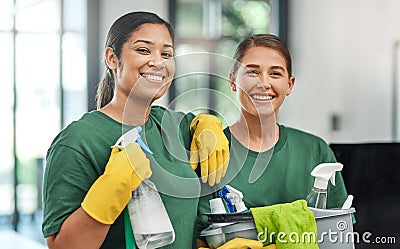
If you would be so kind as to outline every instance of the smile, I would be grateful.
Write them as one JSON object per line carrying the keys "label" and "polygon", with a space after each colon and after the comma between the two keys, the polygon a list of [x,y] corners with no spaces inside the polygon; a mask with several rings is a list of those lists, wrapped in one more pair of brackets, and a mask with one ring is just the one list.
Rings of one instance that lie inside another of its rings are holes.
{"label": "smile", "polygon": [[156,75],[144,73],[140,75],[142,76],[142,77],[150,81],[157,82],[161,82],[163,81],[165,77],[158,75]]}
{"label": "smile", "polygon": [[262,101],[268,101],[273,99],[273,96],[265,95],[261,95],[253,94],[255,95],[251,95],[251,98],[255,100]]}

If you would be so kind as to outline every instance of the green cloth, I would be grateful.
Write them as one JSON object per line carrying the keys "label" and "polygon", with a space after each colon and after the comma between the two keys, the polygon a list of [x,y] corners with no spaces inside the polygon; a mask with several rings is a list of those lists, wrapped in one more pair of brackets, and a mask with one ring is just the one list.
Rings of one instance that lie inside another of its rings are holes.
{"label": "green cloth", "polygon": [[[314,135],[295,129],[279,125],[280,133],[280,137],[274,148],[268,151],[260,153],[250,150],[243,146],[236,138],[232,136],[228,127],[224,131],[227,137],[230,141],[230,160],[227,172],[221,183],[211,190],[207,185],[202,186],[203,193],[211,193],[200,198],[199,203],[199,211],[197,229],[197,236],[207,225],[207,217],[205,214],[210,212],[209,203],[210,199],[217,197],[217,191],[227,184],[242,192],[244,197],[243,200],[247,208],[267,206],[276,204],[289,203],[296,200],[305,199],[312,188],[314,183],[314,179],[310,174],[314,167],[321,163],[328,162],[335,162],[336,160],[332,151],[325,141]],[[347,194],[341,173],[339,171],[336,175],[336,186],[328,185],[328,193],[327,208],[336,208],[341,207],[347,197]],[[253,168],[266,170],[258,174],[259,178],[253,182],[248,182]]]}
{"label": "green cloth", "polygon": [[[111,147],[122,134],[127,131],[122,125],[99,111],[93,111],[83,115],[81,119],[72,123],[58,134],[47,153],[43,190],[43,197],[44,217],[42,227],[44,238],[57,233],[65,219],[79,207],[87,192],[93,183],[103,172],[111,151]],[[161,107],[152,107],[148,120],[143,128],[142,137],[154,154],[148,155],[153,173],[151,180],[156,184],[168,213],[176,235],[175,243],[162,248],[193,248],[193,232],[195,228],[198,200],[198,196],[200,192],[200,185],[196,174],[187,161],[187,151],[190,147],[191,138],[189,126],[194,115],[181,113],[165,109]],[[110,229],[101,248],[125,249],[124,216],[122,212]],[[181,196],[189,196],[182,199]]]}
{"label": "green cloth", "polygon": [[254,218],[258,233],[261,234],[260,239],[264,241],[264,245],[268,245],[272,243],[275,243],[278,249],[318,249],[317,240],[318,242],[317,225],[313,213],[307,208],[307,204],[305,200],[299,200],[295,202],[255,208],[250,209]]}

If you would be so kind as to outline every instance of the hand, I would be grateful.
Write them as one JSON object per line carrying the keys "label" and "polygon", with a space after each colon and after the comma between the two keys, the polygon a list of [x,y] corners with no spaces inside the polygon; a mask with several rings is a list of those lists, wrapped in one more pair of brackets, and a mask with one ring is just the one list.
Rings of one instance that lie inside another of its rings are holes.
{"label": "hand", "polygon": [[236,238],[229,241],[220,247],[217,248],[220,249],[249,249],[247,248],[255,249],[259,249],[263,248],[263,246],[262,242],[255,240],[246,239],[242,238]]}
{"label": "hand", "polygon": [[[236,238],[230,241],[229,241],[220,247],[216,248],[219,249],[249,249],[247,248],[256,249],[277,249],[276,244],[271,244],[267,246],[262,247],[262,246],[261,242],[253,240],[246,239],[240,238]],[[197,249],[208,249],[210,248],[201,247]]]}
{"label": "hand", "polygon": [[131,143],[124,148],[113,147],[107,164],[104,172],[93,184],[86,195],[81,205],[85,212],[93,218],[103,224],[112,224],[120,214],[130,200],[133,191],[141,184],[142,180],[150,177],[152,173],[150,167],[150,163],[140,146],[136,143]]}
{"label": "hand", "polygon": [[229,143],[223,131],[222,122],[215,116],[208,114],[200,114],[194,118],[190,125],[190,129],[193,136],[191,145],[190,163],[194,171],[200,162],[201,175],[203,183],[208,182],[210,186],[220,182],[221,178],[225,175],[229,161]]}

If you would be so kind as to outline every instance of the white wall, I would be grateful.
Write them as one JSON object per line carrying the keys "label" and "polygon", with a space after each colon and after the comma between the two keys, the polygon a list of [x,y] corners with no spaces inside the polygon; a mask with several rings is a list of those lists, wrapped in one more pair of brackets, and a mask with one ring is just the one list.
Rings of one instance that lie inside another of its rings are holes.
{"label": "white wall", "polygon": [[99,36],[101,48],[101,51],[99,51],[101,58],[103,55],[103,49],[105,42],[107,32],[110,27],[115,20],[124,14],[133,11],[148,11],[153,12],[159,15],[162,19],[168,20],[168,0],[112,0],[113,1],[105,0],[99,0],[100,23],[99,26],[100,29]]}
{"label": "white wall", "polygon": [[[321,136],[329,142],[355,142],[392,141],[392,119],[393,59],[394,42],[400,40],[400,16],[397,12],[400,8],[400,1],[394,0],[291,0],[290,11],[289,45],[293,56],[294,73],[297,78],[293,94],[289,96],[280,113],[280,122],[306,130]],[[341,130],[333,132],[330,128],[330,118],[333,113],[337,113],[341,118]]]}
{"label": "white wall", "polygon": [[[290,0],[289,43],[293,58],[293,67],[296,83],[292,95],[288,97],[280,112],[279,122],[311,132],[322,137],[329,142],[365,142],[392,141],[392,131],[393,47],[396,40],[400,42],[400,16],[397,12],[400,8],[400,0]],[[124,13],[135,10],[146,10],[154,12],[168,20],[168,1],[164,0],[131,1],[121,0],[100,0],[100,44],[104,44],[106,33],[113,21]],[[331,114],[338,114],[341,122],[339,131],[331,131]],[[103,51],[101,48],[100,59]]]}

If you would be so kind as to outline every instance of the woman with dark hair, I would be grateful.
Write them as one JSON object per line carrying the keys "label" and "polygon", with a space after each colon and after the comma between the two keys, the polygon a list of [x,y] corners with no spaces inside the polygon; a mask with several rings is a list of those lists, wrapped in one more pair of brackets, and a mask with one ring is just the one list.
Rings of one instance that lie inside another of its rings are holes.
{"label": "woman with dark hair", "polygon": [[[84,114],[82,118],[72,123],[58,134],[48,151],[43,190],[44,214],[42,229],[49,248],[105,248],[122,249],[133,236],[126,226],[130,221],[123,214],[134,190],[141,184],[142,180],[150,177],[157,186],[175,231],[175,242],[163,248],[192,248],[194,240],[193,235],[196,217],[200,183],[196,173],[197,162],[190,166],[187,153],[190,147],[200,160],[203,182],[207,181],[211,185],[218,183],[226,170],[229,150],[227,141],[223,133],[221,121],[211,115],[201,114],[196,117],[192,114],[186,115],[163,108],[150,105],[166,92],[172,81],[175,72],[173,30],[168,23],[153,13],[143,12],[132,12],[121,17],[115,21],[108,32],[104,55],[106,67],[105,76],[98,89],[98,110]],[[138,126],[143,127],[142,138],[153,153],[145,155],[138,143],[131,143],[124,147],[115,145],[116,141],[127,131]]]}
{"label": "woman with dark hair", "polygon": [[[217,190],[227,184],[243,193],[245,206],[251,208],[291,202],[306,198],[313,186],[314,180],[310,174],[314,167],[322,163],[336,162],[334,154],[325,141],[317,136],[292,128],[277,123],[278,113],[286,97],[290,95],[295,83],[295,78],[292,74],[292,60],[288,49],[278,36],[267,34],[258,34],[247,38],[238,45],[234,57],[234,63],[229,76],[230,84],[232,91],[236,92],[240,103],[240,118],[233,124],[224,130],[225,134],[230,142],[230,151],[231,155],[227,173],[220,183],[213,188]],[[328,195],[327,208],[338,208],[342,206],[347,196],[346,190],[341,173],[336,172],[336,186],[328,185]],[[210,212],[209,200],[218,197],[216,193],[200,198],[199,205],[199,215],[198,232],[206,227],[207,216],[205,214]],[[245,247],[247,242],[252,244],[251,248],[261,248],[262,244],[244,240],[235,240],[230,243],[239,243],[235,246],[223,248],[238,248],[239,244]],[[198,246],[206,246],[205,242],[199,237]]]}

